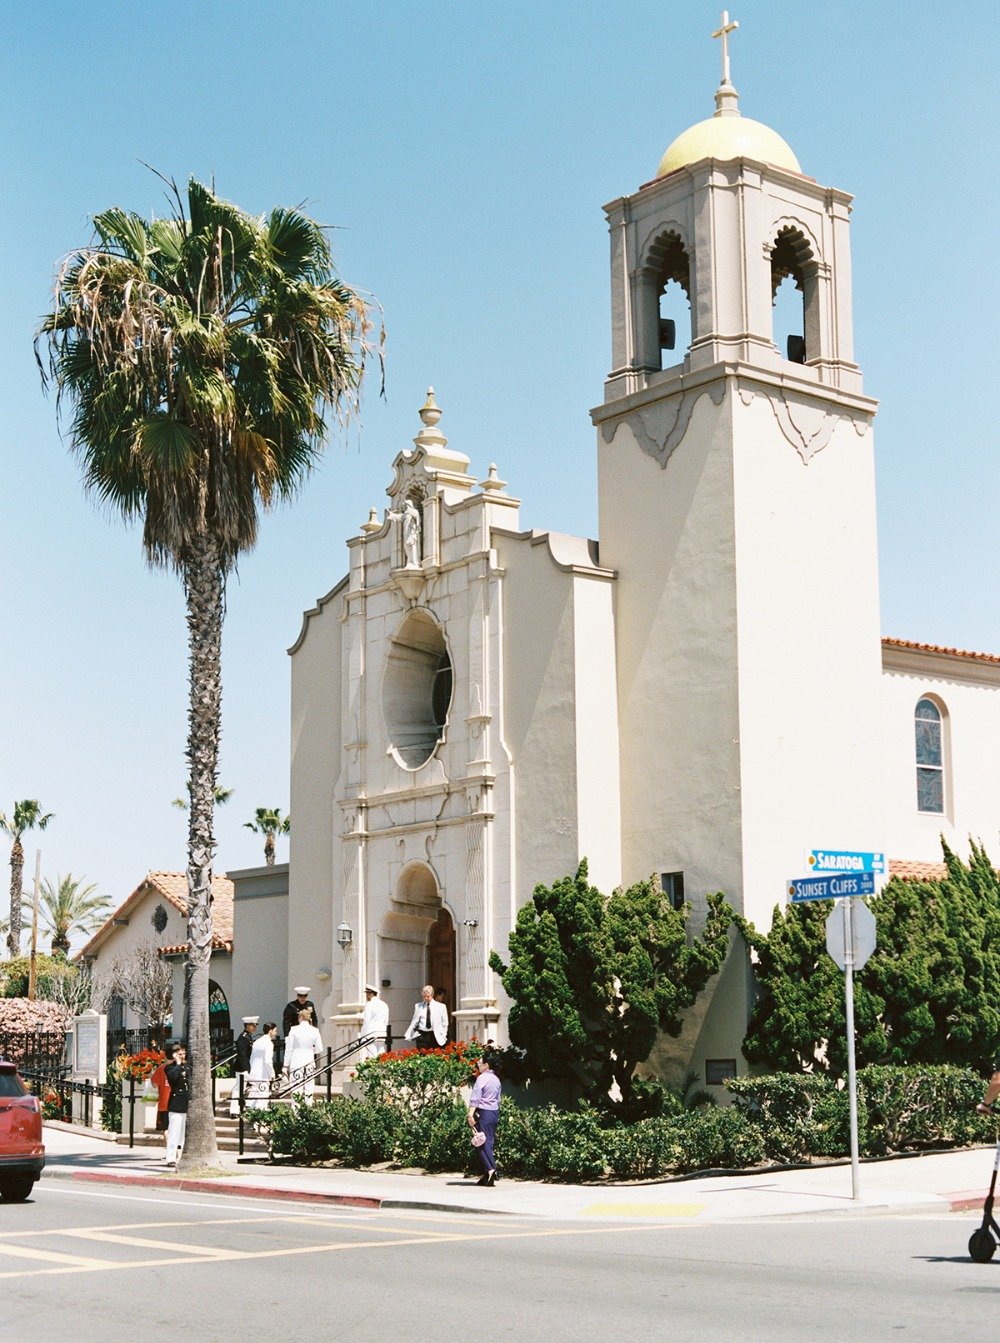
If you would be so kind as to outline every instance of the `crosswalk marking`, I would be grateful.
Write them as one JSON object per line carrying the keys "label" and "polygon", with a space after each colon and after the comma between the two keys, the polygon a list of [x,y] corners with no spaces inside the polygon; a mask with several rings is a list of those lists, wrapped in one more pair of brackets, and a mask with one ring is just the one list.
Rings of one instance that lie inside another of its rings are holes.
{"label": "crosswalk marking", "polygon": [[115,1272],[141,1270],[161,1266],[260,1260],[414,1245],[432,1245],[472,1242],[621,1234],[654,1229],[643,1223],[596,1227],[592,1225],[568,1228],[512,1228],[496,1231],[483,1231],[473,1226],[464,1232],[429,1231],[395,1237],[393,1228],[378,1228],[383,1233],[378,1239],[325,1241],[314,1245],[294,1245],[252,1250],[220,1248],[192,1243],[184,1244],[122,1234],[133,1229],[178,1228],[188,1225],[231,1225],[258,1224],[272,1219],[258,1217],[243,1219],[216,1219],[211,1222],[183,1223],[131,1224],[122,1228],[123,1233],[102,1227],[62,1229],[26,1234],[77,1238],[167,1252],[167,1257],[121,1260],[106,1260],[87,1258],[49,1249],[15,1244],[6,1239],[0,1240],[0,1262],[4,1255],[40,1261],[49,1266],[31,1269],[0,1271],[0,1279],[81,1272]]}

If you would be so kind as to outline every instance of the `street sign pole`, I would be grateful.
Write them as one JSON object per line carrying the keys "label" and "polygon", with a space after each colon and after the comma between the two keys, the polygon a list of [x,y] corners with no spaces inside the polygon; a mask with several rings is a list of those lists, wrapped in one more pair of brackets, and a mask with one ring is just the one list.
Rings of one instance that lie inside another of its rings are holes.
{"label": "street sign pole", "polygon": [[845,960],[845,997],[847,1042],[850,1140],[852,1180],[852,1200],[860,1200],[860,1179],[855,1051],[854,994],[853,990],[854,960],[852,917],[853,899],[843,899],[841,903],[843,908]]}

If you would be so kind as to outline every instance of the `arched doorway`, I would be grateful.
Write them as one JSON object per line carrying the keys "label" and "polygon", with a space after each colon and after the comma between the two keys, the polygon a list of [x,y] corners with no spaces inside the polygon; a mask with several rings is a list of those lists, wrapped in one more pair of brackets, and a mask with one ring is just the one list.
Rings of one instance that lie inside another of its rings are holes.
{"label": "arched doorway", "polygon": [[442,996],[439,992],[443,990],[443,998],[449,1014],[449,1040],[455,1040],[454,1012],[456,1007],[455,992],[456,940],[454,923],[448,910],[441,906],[430,930],[427,949],[427,982],[433,985],[437,996]]}
{"label": "arched doorway", "polygon": [[444,989],[452,1037],[451,1019],[456,1005],[456,939],[453,918],[445,906],[436,874],[430,864],[413,860],[404,866],[397,879],[389,907],[379,926],[378,972],[382,983],[383,995],[390,1008],[390,1022],[394,1038],[398,1039],[409,1023],[424,984]]}

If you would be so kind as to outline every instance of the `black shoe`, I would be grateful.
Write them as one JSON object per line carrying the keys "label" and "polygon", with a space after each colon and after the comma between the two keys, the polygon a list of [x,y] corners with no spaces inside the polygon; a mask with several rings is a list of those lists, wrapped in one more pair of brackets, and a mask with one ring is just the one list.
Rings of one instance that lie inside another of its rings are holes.
{"label": "black shoe", "polygon": [[497,1182],[497,1173],[494,1169],[486,1176],[485,1181],[487,1187],[493,1187]]}
{"label": "black shoe", "polygon": [[484,1174],[480,1179],[476,1182],[477,1186],[486,1186],[489,1184],[489,1180],[488,1176]]}

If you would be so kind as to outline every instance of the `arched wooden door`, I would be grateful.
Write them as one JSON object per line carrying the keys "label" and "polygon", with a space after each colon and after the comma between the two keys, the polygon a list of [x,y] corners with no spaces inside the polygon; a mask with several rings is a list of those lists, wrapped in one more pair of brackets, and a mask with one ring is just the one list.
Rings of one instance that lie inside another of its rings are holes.
{"label": "arched wooden door", "polygon": [[438,912],[437,919],[430,931],[427,956],[427,983],[433,985],[436,991],[444,990],[444,999],[449,1015],[449,1039],[455,1039],[454,1011],[457,1005],[455,995],[456,963],[456,940],[454,924],[449,912],[442,907]]}

